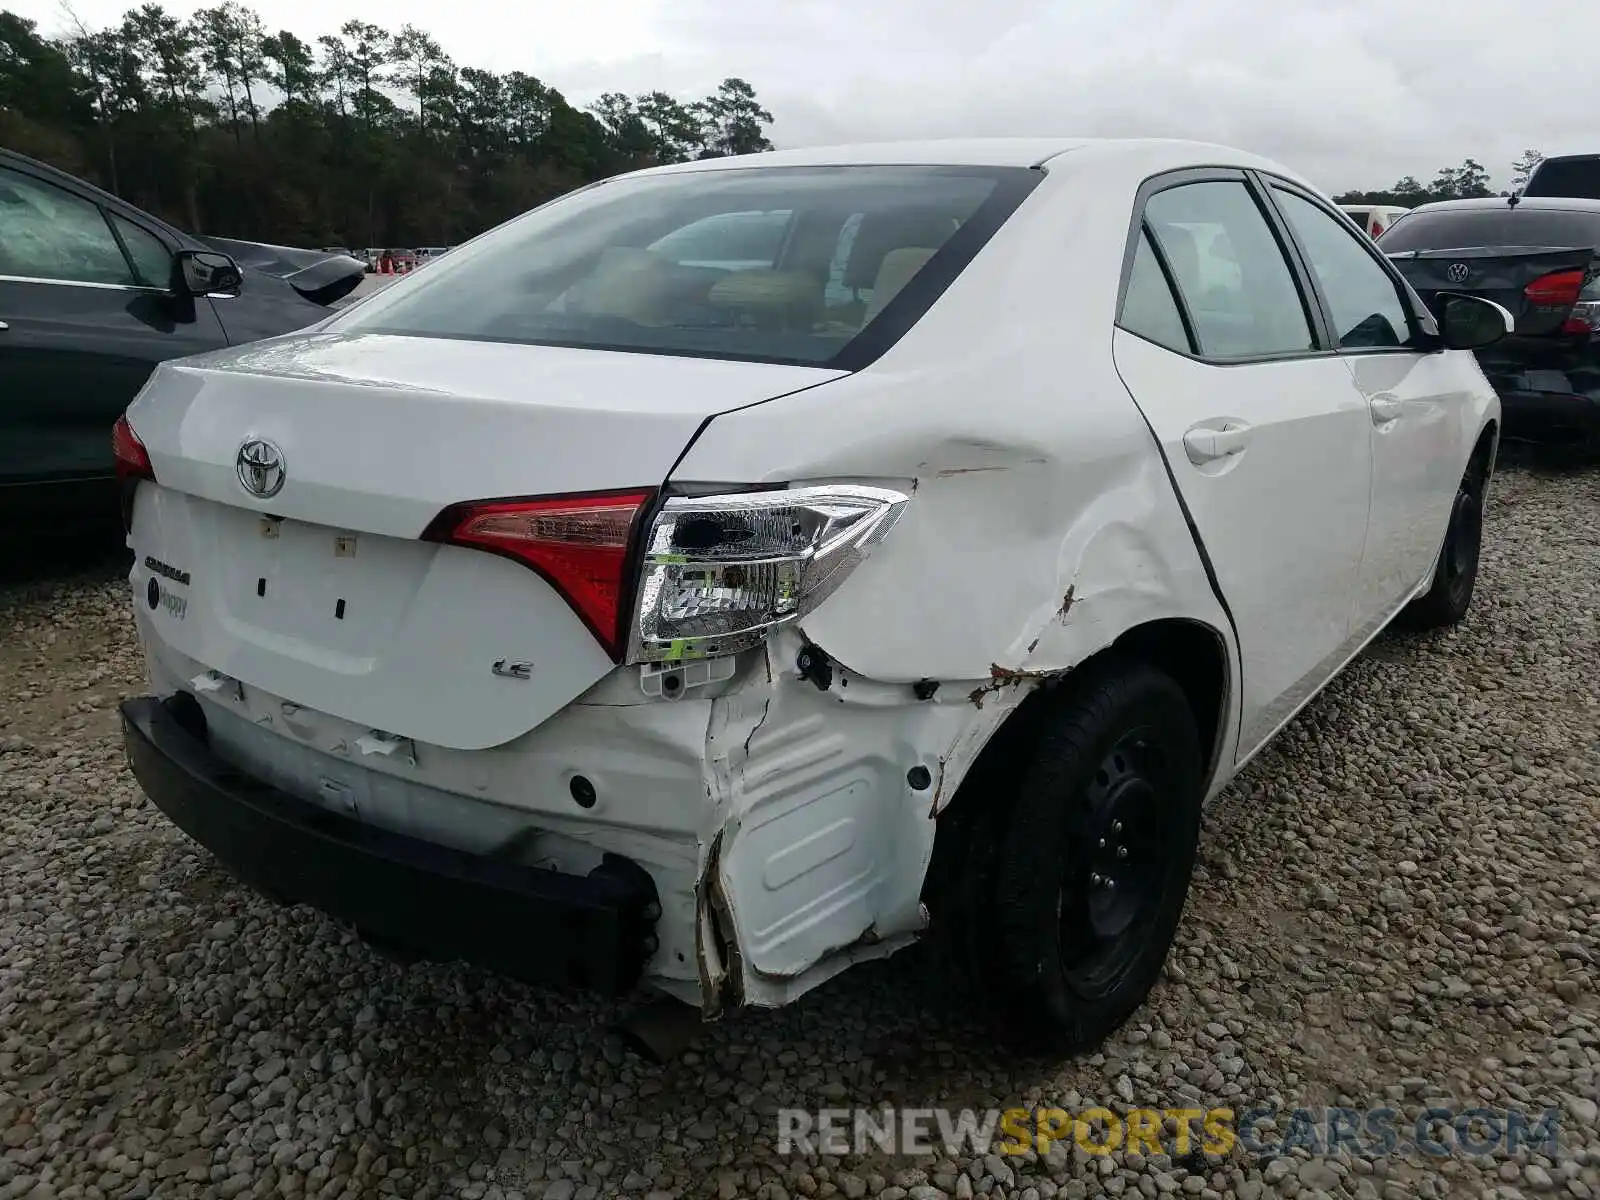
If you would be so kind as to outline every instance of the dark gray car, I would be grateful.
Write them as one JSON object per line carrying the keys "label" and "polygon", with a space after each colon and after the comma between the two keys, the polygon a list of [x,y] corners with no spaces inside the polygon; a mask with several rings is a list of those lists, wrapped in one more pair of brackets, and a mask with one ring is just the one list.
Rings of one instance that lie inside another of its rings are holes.
{"label": "dark gray car", "polygon": [[317,322],[362,280],[364,265],[351,257],[189,235],[93,186],[25,156],[0,150],[0,543],[117,526],[112,426],[159,361],[286,332]]}
{"label": "dark gray car", "polygon": [[1463,293],[1479,295],[1503,305],[1516,319],[1514,334],[1477,353],[1481,366],[1503,401],[1504,439],[1534,443],[1584,456],[1600,453],[1600,199],[1554,197],[1500,198],[1449,201],[1420,206],[1396,221],[1377,241],[1424,301],[1435,306],[1443,295]]}

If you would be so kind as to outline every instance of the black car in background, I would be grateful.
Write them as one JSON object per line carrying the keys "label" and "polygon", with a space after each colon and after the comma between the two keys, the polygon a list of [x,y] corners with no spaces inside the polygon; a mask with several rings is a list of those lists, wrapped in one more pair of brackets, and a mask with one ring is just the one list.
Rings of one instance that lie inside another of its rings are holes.
{"label": "black car in background", "polygon": [[1600,454],[1600,199],[1520,196],[1448,201],[1419,206],[1395,221],[1377,242],[1430,308],[1445,293],[1469,293],[1493,300],[1513,313],[1515,333],[1478,353],[1480,365],[1504,402],[1503,439],[1533,443],[1587,457]]}
{"label": "black car in background", "polygon": [[1581,198],[1600,199],[1600,154],[1575,154],[1544,158],[1534,169],[1520,193],[1523,198],[1534,197]]}
{"label": "black car in background", "polygon": [[291,331],[320,320],[363,279],[363,264],[350,257],[189,235],[91,185],[22,155],[0,149],[0,544],[116,528],[118,516],[111,434],[113,425],[159,361]]}

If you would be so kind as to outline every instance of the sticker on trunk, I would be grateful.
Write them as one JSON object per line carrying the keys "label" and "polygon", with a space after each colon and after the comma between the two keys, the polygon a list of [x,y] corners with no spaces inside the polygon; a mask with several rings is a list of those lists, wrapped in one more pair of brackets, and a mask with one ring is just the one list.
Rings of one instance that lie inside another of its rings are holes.
{"label": "sticker on trunk", "polygon": [[186,617],[187,601],[185,597],[178,595],[169,588],[163,588],[159,579],[153,575],[148,579],[146,590],[146,600],[151,611],[163,609],[176,620],[182,620]]}

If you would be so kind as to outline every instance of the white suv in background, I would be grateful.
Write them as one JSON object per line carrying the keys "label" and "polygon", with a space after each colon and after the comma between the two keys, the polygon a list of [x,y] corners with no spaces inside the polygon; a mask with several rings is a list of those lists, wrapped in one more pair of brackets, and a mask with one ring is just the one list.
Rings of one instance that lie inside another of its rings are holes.
{"label": "white suv in background", "polygon": [[1411,210],[1402,206],[1368,205],[1354,205],[1349,204],[1340,206],[1350,218],[1376,240],[1396,221]]}
{"label": "white suv in background", "polygon": [[[1367,642],[1397,616],[1421,626],[1460,621],[1470,603],[1500,408],[1469,350],[1507,332],[1504,309],[1468,298],[1428,311],[1373,245],[1291,171],[1241,152],[1184,143],[998,140],[806,150],[662,167],[606,181],[525,215],[310,331],[160,366],[116,430],[136,559],[131,579],[152,694],[123,705],[129,760],[150,798],[247,882],[346,919],[381,945],[615,993],[641,985],[714,1013],[789,1002],[846,967],[932,935],[946,940],[1009,1031],[1034,1048],[1091,1046],[1143,1000],[1167,954],[1188,890],[1202,805]],[[785,214],[778,236],[747,237],[750,214]]]}

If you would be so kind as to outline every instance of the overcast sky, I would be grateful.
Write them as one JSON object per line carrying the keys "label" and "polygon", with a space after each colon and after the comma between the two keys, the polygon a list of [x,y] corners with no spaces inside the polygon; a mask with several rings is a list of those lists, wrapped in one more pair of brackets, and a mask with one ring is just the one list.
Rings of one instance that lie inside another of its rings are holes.
{"label": "overcast sky", "polygon": [[[729,74],[747,78],[777,119],[771,135],[780,147],[892,138],[973,135],[1191,135],[1277,157],[1330,190],[1383,186],[1408,173],[1426,182],[1438,168],[1475,156],[1505,187],[1511,161],[1527,146],[1551,153],[1600,149],[1586,55],[1600,40],[1600,5],[1560,0],[1458,0],[1429,6],[1401,0],[792,0],[355,0],[260,0],[255,6],[270,30],[286,28],[309,40],[353,16],[395,29],[409,21],[431,31],[459,64],[534,73],[582,106],[603,90],[661,90],[692,99]],[[52,33],[67,27],[60,0],[0,0]],[[73,0],[73,7],[90,28],[115,22],[128,0]],[[168,10],[187,17],[196,0],[169,0]]]}

